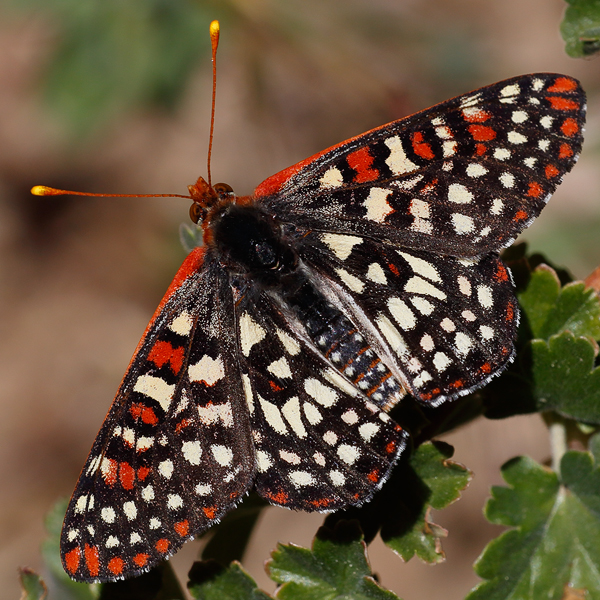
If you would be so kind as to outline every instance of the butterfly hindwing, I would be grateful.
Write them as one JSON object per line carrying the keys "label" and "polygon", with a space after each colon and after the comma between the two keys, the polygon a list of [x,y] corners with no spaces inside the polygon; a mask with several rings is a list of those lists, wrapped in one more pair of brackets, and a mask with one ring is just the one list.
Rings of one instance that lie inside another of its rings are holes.
{"label": "butterfly hindwing", "polygon": [[448,255],[469,257],[499,250],[508,245],[539,213],[565,174],[573,167],[581,148],[586,96],[577,81],[567,76],[551,74],[533,74],[510,79],[458,97],[348,140],[266,180],[255,190],[260,202],[281,219],[302,228],[361,235],[390,241],[407,248],[422,248]]}
{"label": "butterfly hindwing", "polygon": [[61,541],[63,564],[70,575],[82,581],[107,580],[141,573],[163,558],[170,555],[195,534],[207,528],[238,502],[251,485],[254,471],[254,454],[238,365],[235,354],[232,298],[227,279],[218,265],[204,259],[204,250],[197,249],[189,256],[141,342],[108,415],[93,446],[67,511]]}
{"label": "butterfly hindwing", "polygon": [[364,502],[383,484],[405,444],[405,432],[328,362],[293,321],[283,315],[275,300],[266,293],[237,304],[240,325],[241,361],[246,395],[248,399],[257,459],[256,491],[271,502],[294,509],[327,511]]}
{"label": "butterfly hindwing", "polygon": [[[388,361],[391,370],[414,396],[423,401],[438,404],[446,398],[464,394],[484,384],[507,364],[511,358],[518,317],[518,310],[509,271],[495,253],[471,259],[444,257],[425,251],[402,248],[357,236],[313,232],[304,238],[303,257],[320,275],[322,288],[329,285],[356,322],[365,337],[371,339]],[[345,373],[348,377],[354,375],[355,365],[349,364]]]}

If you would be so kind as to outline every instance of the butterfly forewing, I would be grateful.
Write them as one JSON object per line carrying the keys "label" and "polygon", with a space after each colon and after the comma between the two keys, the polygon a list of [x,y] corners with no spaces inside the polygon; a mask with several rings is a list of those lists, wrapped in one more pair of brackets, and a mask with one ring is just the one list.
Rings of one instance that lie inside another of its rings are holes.
{"label": "butterfly forewing", "polygon": [[510,79],[469,93],[364,134],[320,154],[265,181],[255,190],[261,201],[281,219],[309,229],[351,233],[392,241],[404,247],[428,249],[443,254],[470,257],[501,249],[510,243],[537,216],[565,173],[571,169],[581,149],[586,97],[577,81],[566,76],[551,74],[535,74]]}
{"label": "butterfly forewing", "polygon": [[237,305],[240,327],[241,359],[246,395],[248,399],[257,458],[256,490],[272,503],[296,509],[328,511],[366,501],[382,485],[405,444],[405,432],[338,371],[309,341],[297,323],[283,315],[275,300],[263,293],[259,298],[249,298]]}
{"label": "butterfly forewing", "polygon": [[202,251],[196,250],[182,267],[184,279],[166,301],[144,337],[93,447],[67,511],[61,542],[64,567],[71,576],[83,581],[108,580],[139,573],[172,553],[197,532],[207,528],[238,502],[251,485],[254,468],[254,456],[232,331],[234,327],[231,291],[223,271],[201,257]]}

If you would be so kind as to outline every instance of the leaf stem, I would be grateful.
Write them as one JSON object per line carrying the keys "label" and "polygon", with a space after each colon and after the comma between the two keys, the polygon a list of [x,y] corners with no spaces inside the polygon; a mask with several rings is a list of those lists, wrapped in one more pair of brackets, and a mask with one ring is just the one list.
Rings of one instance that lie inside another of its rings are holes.
{"label": "leaf stem", "polygon": [[549,433],[551,452],[551,467],[560,477],[560,466],[563,455],[567,452],[568,448],[567,435],[567,424],[565,420],[556,413],[545,413],[544,417],[549,429]]}

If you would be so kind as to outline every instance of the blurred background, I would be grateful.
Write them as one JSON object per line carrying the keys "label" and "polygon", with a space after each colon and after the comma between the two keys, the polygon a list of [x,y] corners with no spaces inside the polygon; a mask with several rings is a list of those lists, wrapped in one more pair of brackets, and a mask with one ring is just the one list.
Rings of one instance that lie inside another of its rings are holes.
{"label": "blurred background", "polygon": [[[200,175],[205,176],[211,93],[208,23],[216,18],[222,21],[212,181],[227,181],[238,194],[249,194],[264,178],[334,143],[471,89],[526,72],[557,71],[579,77],[588,93],[587,139],[581,159],[524,239],[581,279],[600,263],[599,62],[567,58],[558,28],[566,5],[560,0],[395,0],[214,0],[20,0],[2,0],[0,11],[0,586],[5,598],[18,598],[17,566],[42,569],[39,546],[44,536],[42,519],[58,497],[69,495],[142,331],[185,255],[178,238],[178,224],[187,220],[188,202],[174,199],[35,198],[28,191],[35,183],[93,192],[182,193]],[[501,421],[478,421],[446,437],[456,448],[455,458],[476,473],[462,500],[433,518],[449,530],[446,563],[432,568],[414,559],[405,565],[378,541],[370,547],[370,559],[383,584],[407,600],[460,600],[477,581],[471,566],[489,539],[502,530],[485,522],[481,512],[491,484],[501,484],[499,466],[514,455],[527,454],[543,462],[549,454],[546,430],[538,415]],[[245,566],[267,592],[275,587],[264,575],[262,564],[277,541],[308,545],[323,517],[268,508],[252,540]],[[199,546],[192,542],[173,560],[185,574]]]}

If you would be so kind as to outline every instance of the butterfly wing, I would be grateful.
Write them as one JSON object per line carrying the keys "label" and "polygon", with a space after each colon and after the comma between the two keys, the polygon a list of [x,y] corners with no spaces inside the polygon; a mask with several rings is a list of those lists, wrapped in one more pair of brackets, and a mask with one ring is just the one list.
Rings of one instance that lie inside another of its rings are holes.
{"label": "butterfly wing", "polygon": [[257,460],[256,491],[272,503],[295,509],[329,511],[366,502],[384,482],[405,445],[406,434],[389,416],[374,404],[355,386],[334,368],[311,343],[298,323],[284,313],[273,295],[264,292],[259,294],[243,294],[236,306],[239,326],[240,356],[246,396],[248,400]]}
{"label": "butterfly wing", "polygon": [[576,80],[563,75],[541,73],[516,77],[449,100],[426,110],[355,137],[312,157],[265,180],[254,192],[258,201],[281,220],[306,229],[353,234],[387,240],[407,248],[426,249],[445,255],[472,257],[505,248],[537,216],[565,174],[573,167],[581,148],[585,109],[585,94]]}
{"label": "butterfly wing", "polygon": [[[518,309],[509,272],[496,254],[490,254],[474,259],[442,258],[426,251],[403,248],[357,236],[313,232],[303,237],[302,258],[311,268],[320,288],[326,289],[349,314],[359,329],[407,390],[420,400],[437,404],[448,398],[466,394],[483,385],[511,360],[518,321]],[[344,371],[347,376],[354,376],[355,366],[351,362]]]}
{"label": "butterfly wing", "polygon": [[235,350],[232,295],[226,274],[202,249],[196,249],[187,258],[162,302],[141,341],[106,419],[93,446],[67,510],[61,538],[61,553],[64,567],[71,577],[80,581],[108,581],[141,573],[178,549],[184,542],[211,525],[236,504],[251,485],[255,467],[250,427]]}

